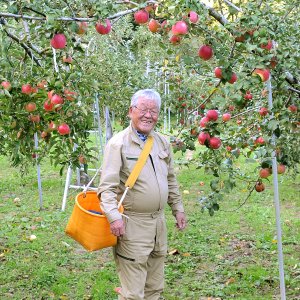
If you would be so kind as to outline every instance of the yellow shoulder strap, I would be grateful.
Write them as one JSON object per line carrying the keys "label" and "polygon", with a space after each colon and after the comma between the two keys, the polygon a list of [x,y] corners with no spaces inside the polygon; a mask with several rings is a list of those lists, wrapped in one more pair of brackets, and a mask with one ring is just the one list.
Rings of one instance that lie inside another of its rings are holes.
{"label": "yellow shoulder strap", "polygon": [[153,145],[153,138],[152,136],[148,136],[146,142],[142,151],[134,167],[125,184],[125,186],[130,188],[131,189],[134,185],[143,167],[144,166],[149,155]]}

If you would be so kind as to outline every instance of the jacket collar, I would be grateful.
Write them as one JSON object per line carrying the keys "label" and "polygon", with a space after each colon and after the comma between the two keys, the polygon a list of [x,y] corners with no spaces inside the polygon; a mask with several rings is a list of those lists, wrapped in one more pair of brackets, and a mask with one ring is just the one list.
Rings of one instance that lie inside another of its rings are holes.
{"label": "jacket collar", "polygon": [[[143,148],[143,147],[145,143],[145,142],[142,141],[138,136],[135,129],[133,127],[131,121],[130,123],[129,130],[132,141],[140,145],[141,148]],[[148,136],[153,136],[154,130],[152,129]]]}

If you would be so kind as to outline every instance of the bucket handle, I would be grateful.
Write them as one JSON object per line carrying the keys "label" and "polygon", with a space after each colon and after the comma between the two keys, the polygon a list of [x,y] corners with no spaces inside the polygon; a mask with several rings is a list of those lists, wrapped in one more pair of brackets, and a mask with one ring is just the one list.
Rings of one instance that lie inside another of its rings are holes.
{"label": "bucket handle", "polygon": [[95,174],[92,178],[88,183],[83,189],[84,197],[86,197],[86,193],[89,187],[92,183],[96,177],[99,173],[101,169],[100,167],[99,170],[98,168]]}

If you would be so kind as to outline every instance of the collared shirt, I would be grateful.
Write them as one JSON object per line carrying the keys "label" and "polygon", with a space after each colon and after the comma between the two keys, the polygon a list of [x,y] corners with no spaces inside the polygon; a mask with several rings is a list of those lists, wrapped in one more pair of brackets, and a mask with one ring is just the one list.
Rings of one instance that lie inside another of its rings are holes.
{"label": "collared shirt", "polygon": [[140,139],[144,142],[147,140],[147,135],[144,134],[139,132],[140,131],[135,130]]}

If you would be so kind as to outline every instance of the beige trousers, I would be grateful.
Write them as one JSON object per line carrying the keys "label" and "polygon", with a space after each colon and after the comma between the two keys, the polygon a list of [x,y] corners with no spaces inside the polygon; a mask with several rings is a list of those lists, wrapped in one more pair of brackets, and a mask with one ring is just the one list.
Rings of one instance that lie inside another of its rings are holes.
{"label": "beige trousers", "polygon": [[148,213],[139,213],[125,212],[130,219],[124,218],[126,229],[125,235],[118,239],[118,243],[114,249],[114,256],[122,289],[119,298],[121,300],[158,300],[164,288],[164,264],[167,251],[167,235],[165,218],[163,212],[157,212],[152,214]]}

